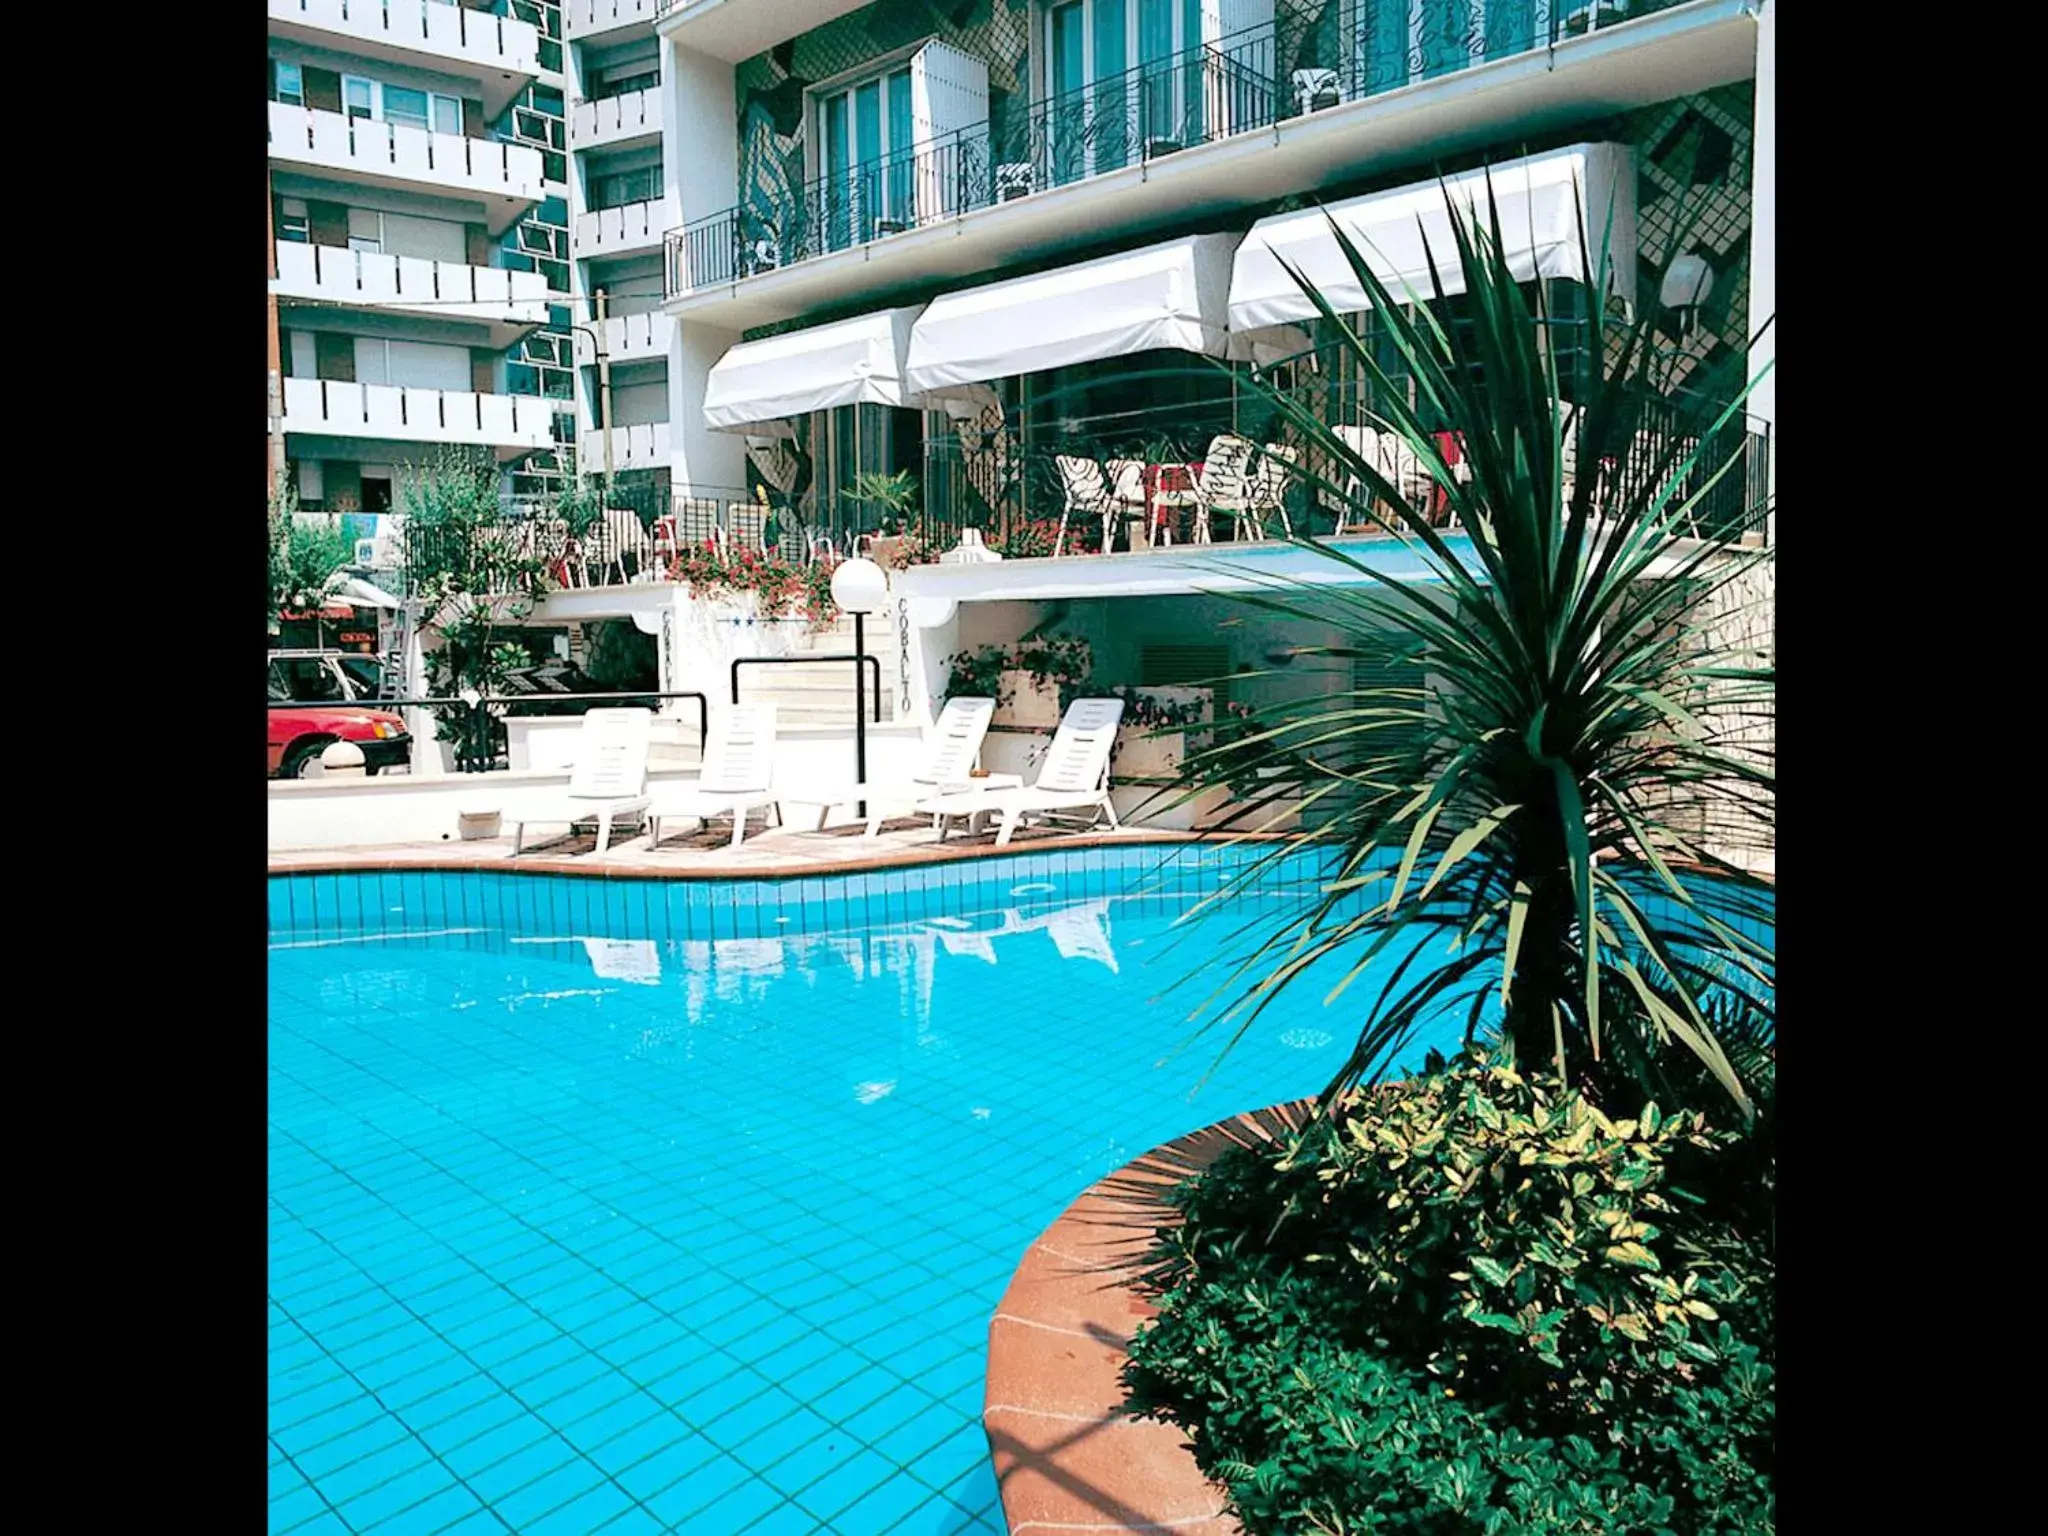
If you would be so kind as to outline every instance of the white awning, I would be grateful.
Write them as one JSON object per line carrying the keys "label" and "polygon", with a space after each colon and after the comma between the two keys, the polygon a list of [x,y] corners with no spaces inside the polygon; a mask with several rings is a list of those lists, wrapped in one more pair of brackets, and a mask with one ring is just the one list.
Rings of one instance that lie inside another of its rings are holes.
{"label": "white awning", "polygon": [[1489,174],[1510,269],[1519,280],[1578,278],[1598,265],[1603,239],[1607,244],[1611,289],[1623,299],[1634,299],[1636,251],[1635,177],[1631,150],[1622,144],[1583,144],[1444,179],[1432,179],[1318,209],[1271,217],[1254,224],[1236,255],[1227,314],[1232,331],[1248,331],[1313,318],[1317,311],[1283,264],[1283,260],[1310,280],[1339,314],[1369,308],[1369,302],[1330,226],[1334,219],[1392,293],[1432,294],[1430,260],[1433,256],[1447,294],[1463,292],[1463,277],[1444,193],[1447,186],[1453,205],[1486,219]]}
{"label": "white awning", "polygon": [[1226,309],[1232,257],[1240,235],[1219,234],[1187,237],[1041,273],[942,296],[932,302],[912,331],[905,384],[918,394],[1157,349],[1175,349],[1222,357],[1227,343]]}
{"label": "white awning", "polygon": [[904,385],[903,364],[913,325],[923,306],[909,306],[739,344],[728,350],[712,367],[706,381],[704,416],[709,429],[737,432],[759,432],[768,425],[813,412],[851,404],[912,405]]}

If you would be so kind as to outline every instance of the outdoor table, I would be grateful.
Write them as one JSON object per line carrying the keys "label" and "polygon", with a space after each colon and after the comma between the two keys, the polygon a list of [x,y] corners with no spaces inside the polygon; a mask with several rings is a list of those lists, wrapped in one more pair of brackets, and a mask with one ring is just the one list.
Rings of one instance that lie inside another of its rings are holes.
{"label": "outdoor table", "polygon": [[[1145,514],[1147,530],[1156,531],[1170,512],[1177,512],[1180,508],[1172,504],[1161,506],[1156,499],[1160,492],[1192,492],[1195,487],[1194,477],[1203,472],[1204,463],[1148,463],[1144,470]],[[1178,537],[1181,531],[1177,517],[1174,529]]]}

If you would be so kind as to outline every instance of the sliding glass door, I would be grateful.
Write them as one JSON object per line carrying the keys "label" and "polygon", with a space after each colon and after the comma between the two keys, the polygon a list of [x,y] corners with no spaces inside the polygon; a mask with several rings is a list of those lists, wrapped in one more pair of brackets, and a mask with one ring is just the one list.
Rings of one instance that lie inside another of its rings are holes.
{"label": "sliding glass door", "polygon": [[911,102],[911,75],[908,66],[820,97],[815,111],[820,140],[821,197],[824,244],[831,251],[911,227],[914,147]]}

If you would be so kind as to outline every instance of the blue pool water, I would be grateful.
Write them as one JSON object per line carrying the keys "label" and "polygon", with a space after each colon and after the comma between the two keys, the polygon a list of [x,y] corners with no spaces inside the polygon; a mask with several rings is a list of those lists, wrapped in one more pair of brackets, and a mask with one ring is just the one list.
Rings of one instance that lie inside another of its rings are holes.
{"label": "blue pool water", "polygon": [[1215,1055],[1207,1044],[1176,1055],[1196,993],[1157,994],[1228,945],[1250,904],[1171,932],[1227,854],[1122,850],[1040,854],[830,880],[715,884],[430,873],[274,878],[270,893],[270,1529],[274,1532],[823,1532],[954,1536],[1004,1530],[980,1421],[987,1322],[1025,1248],[1085,1186],[1158,1143],[1233,1113],[1316,1091],[1343,1059],[1349,1010],[1325,1009],[1313,979],[1294,988],[1192,1095]]}

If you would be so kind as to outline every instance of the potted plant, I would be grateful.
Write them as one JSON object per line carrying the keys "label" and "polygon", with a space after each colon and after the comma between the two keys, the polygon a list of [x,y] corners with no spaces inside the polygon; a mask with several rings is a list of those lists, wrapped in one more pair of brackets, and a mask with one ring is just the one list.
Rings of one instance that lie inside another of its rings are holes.
{"label": "potted plant", "polygon": [[1179,781],[1190,734],[1201,735],[1197,729],[1212,722],[1213,692],[1207,687],[1171,686],[1140,689],[1124,688],[1105,691],[1105,695],[1124,699],[1125,709],[1112,752],[1113,773],[1118,780],[1168,784]]}
{"label": "potted plant", "polygon": [[866,472],[855,479],[849,493],[850,500],[862,510],[862,521],[872,520],[875,528],[868,555],[878,564],[888,568],[898,564],[897,555],[904,540],[915,533],[918,523],[917,508],[919,489],[916,479],[905,470],[888,474]]}
{"label": "potted plant", "polygon": [[1001,693],[995,722],[1040,729],[1056,729],[1066,703],[1091,673],[1091,650],[1087,640],[1077,637],[1040,637],[1021,640],[1010,654],[1001,677]]}

